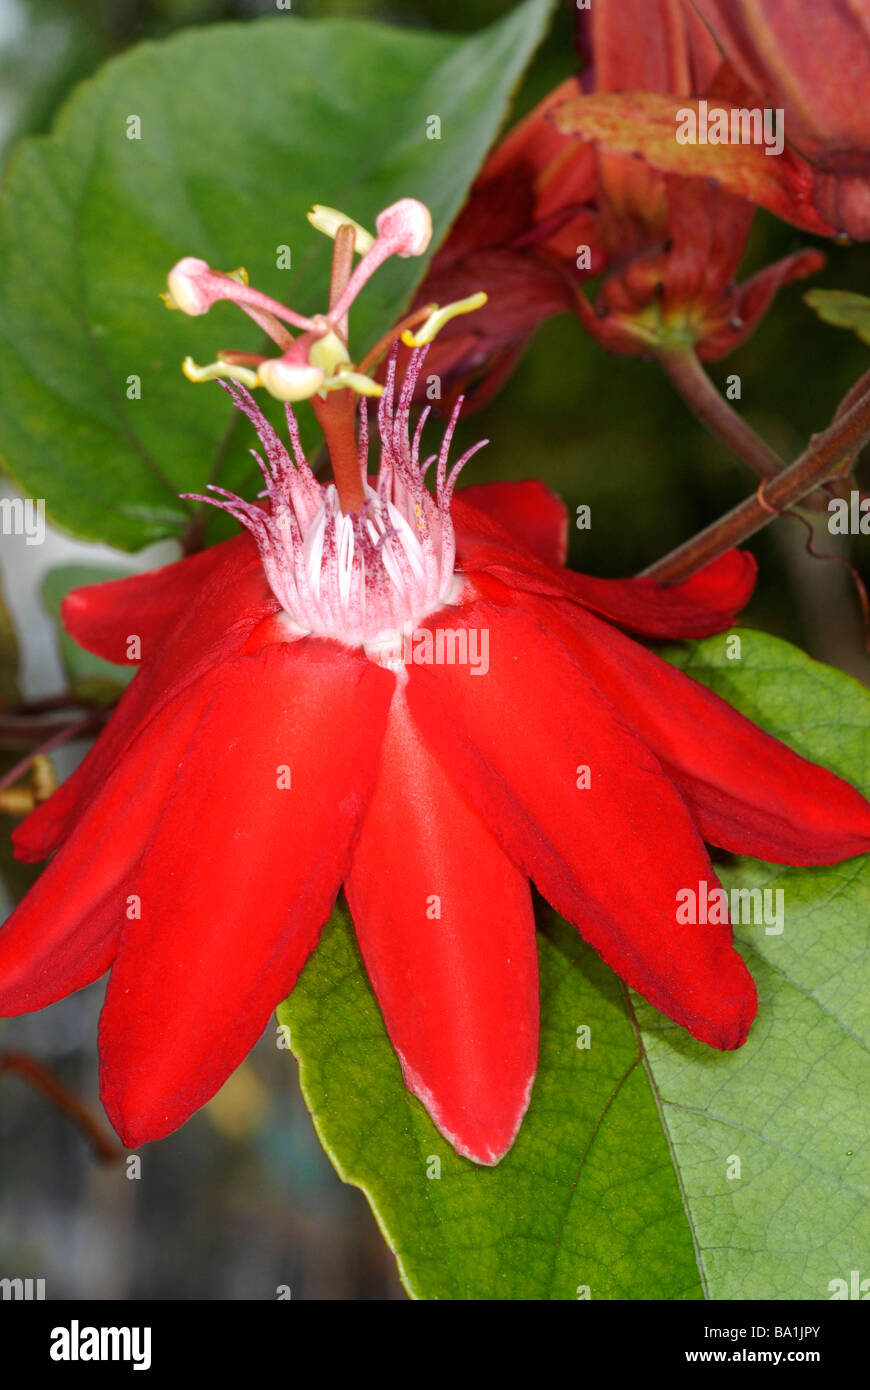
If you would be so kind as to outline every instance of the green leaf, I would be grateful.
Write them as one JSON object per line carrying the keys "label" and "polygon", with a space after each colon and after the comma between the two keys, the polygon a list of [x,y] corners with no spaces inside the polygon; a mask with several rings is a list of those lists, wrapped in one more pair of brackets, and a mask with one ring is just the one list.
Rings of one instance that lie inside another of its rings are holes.
{"label": "green leaf", "polygon": [[[760,887],[784,892],[784,930],[769,934],[763,925],[735,925],[735,937],[755,978],[760,998],[759,1014],[745,1046],[736,1053],[712,1054],[642,1002],[637,1009],[645,1048],[684,1190],[709,1296],[715,1299],[828,1299],[830,1282],[859,1268],[870,1277],[870,1136],[865,1099],[870,1092],[870,952],[870,858],[815,869],[784,868],[743,859],[720,873],[725,888]],[[870,694],[850,677],[814,662],[786,643],[760,632],[742,631],[740,660],[728,659],[726,635],[667,652],[669,659],[802,754],[870,792]],[[741,1158],[741,1178],[725,1178],[728,1156]]]}
{"label": "green leaf", "polygon": [[136,668],[111,663],[86,651],[66,633],[60,621],[60,608],[63,600],[72,589],[82,586],[127,577],[131,571],[114,567],[77,564],[67,564],[51,569],[44,577],[42,585],[43,602],[56,623],[61,657],[69,679],[69,687],[77,699],[85,703],[99,705],[115,700],[134,676]]}
{"label": "green leaf", "polygon": [[[830,1282],[860,1268],[870,1245],[870,1143],[859,1099],[870,1092],[868,1057],[870,879],[867,859],[815,870],[775,867],[744,859],[720,871],[725,886],[783,888],[786,926],[779,936],[750,925],[735,929],[761,994],[759,1015],[744,1049],[722,1054],[705,1047],[626,990],[570,928],[545,911],[539,935],[542,1011],[540,1066],[530,1108],[514,1147],[495,1169],[479,1168],[455,1154],[405,1087],[343,909],[338,909],[279,1017],[298,1060],[302,1088],[321,1140],[342,1178],[365,1191],[412,1295],[425,1298],[574,1299],[585,1285],[593,1299],[827,1299]],[[859,685],[772,637],[745,631],[739,661],[727,658],[725,636],[667,650],[667,658],[713,688],[772,734],[866,788],[870,785],[870,697]],[[591,1048],[579,1049],[577,1029],[591,1028]]]}
{"label": "green leaf", "polygon": [[[700,1298],[701,1290],[678,1187],[620,982],[563,922],[547,914],[539,938],[542,1008],[540,1062],[532,1103],[514,1147],[496,1168],[484,1168],[456,1155],[405,1085],[361,962],[346,911],[338,908],[294,991],[277,1013],[299,1062],[302,1089],[321,1140],[342,1178],[365,1191],[411,1295],[429,1299],[578,1299],[585,1285],[596,1299]],[[589,1027],[591,1047],[578,1048],[578,1029]]]}
{"label": "green leaf", "polygon": [[[186,353],[208,363],[222,346],[257,350],[261,332],[231,305],[221,304],[201,320],[166,311],[158,297],[170,267],[181,255],[196,255],[227,271],[244,263],[256,285],[306,313],[326,304],[330,243],[308,225],[304,215],[314,201],[338,207],[370,226],[378,209],[406,194],[426,201],[433,214],[436,244],[452,220],[504,116],[511,93],[545,28],[553,0],[528,0],[497,23],[470,38],[403,30],[366,22],[300,19],[290,12],[261,21],[197,29],[129,51],[76,91],[51,137],[26,140],[10,168],[0,224],[0,456],[24,492],[45,498],[50,519],[76,534],[130,549],[184,531],[192,512],[177,494],[201,490],[210,481],[248,492],[257,474],[248,454],[253,432],[238,425],[218,386],[191,386],[178,370]],[[396,261],[380,271],[354,312],[351,347],[366,347],[397,318],[426,263],[421,258]],[[440,117],[440,139],[427,139],[427,119]],[[281,246],[291,249],[292,270],[277,268]],[[128,379],[138,377],[142,398],[128,399]]]}
{"label": "green leaf", "polygon": [[804,300],[823,321],[833,326],[853,330],[865,344],[870,345],[870,298],[854,292],[848,291],[813,289],[803,296]]}

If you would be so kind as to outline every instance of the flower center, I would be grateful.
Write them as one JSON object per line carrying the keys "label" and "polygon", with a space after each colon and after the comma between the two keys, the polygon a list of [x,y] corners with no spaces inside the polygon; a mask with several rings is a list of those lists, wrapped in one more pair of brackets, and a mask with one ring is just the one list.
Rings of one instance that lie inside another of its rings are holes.
{"label": "flower center", "polygon": [[[315,634],[366,648],[375,660],[394,665],[396,649],[421,621],[458,595],[454,575],[455,543],[449,508],[458,471],[484,441],[468,451],[448,473],[448,455],[461,401],[457,402],[438,453],[420,463],[421,435],[430,409],[424,410],[412,435],[409,411],[428,345],[452,316],[472,312],[487,301],[483,292],[446,306],[429,305],[402,320],[356,364],[350,359],[347,315],[361,289],[389,256],[419,256],[427,249],[433,229],[427,207],[406,197],[384,209],[376,218],[376,236],[338,211],[317,204],[308,217],[314,227],[334,240],[328,310],[311,318],[252,288],[243,269],[224,275],[196,257],[185,257],[169,272],[167,306],[198,317],[220,300],[230,300],[246,312],[282,350],[279,357],[225,349],[205,368],[186,358],[183,370],[194,382],[217,379],[258,430],[266,459],[253,451],[265,480],[264,502],[251,503],[210,484],[211,497],[191,497],[223,508],[249,530],[256,541],[271,590],[298,634]],[[334,481],[320,484],[305,459],[291,402],[309,400],[324,434]],[[284,403],[293,459],[245,387],[261,386]],[[377,421],[381,449],[377,479],[368,478],[368,397],[379,398]],[[413,352],[397,399],[396,366],[399,340]],[[393,344],[383,388],[369,373]],[[425,487],[425,471],[435,462],[435,495]]]}
{"label": "flower center", "polygon": [[[365,646],[374,659],[389,661],[402,636],[457,595],[454,534],[449,505],[460,469],[487,440],[470,448],[448,472],[448,456],[461,402],[453,412],[438,453],[420,461],[420,445],[428,408],[422,414],[412,435],[410,424],[411,402],[427,349],[414,350],[397,399],[396,390],[396,350],[391,354],[377,416],[381,464],[375,481],[368,479],[368,411],[366,398],[361,398],[357,469],[363,501],[358,511],[344,511],[335,483],[319,484],[301,449],[297,422],[289,403],[285,406],[293,458],[243,385],[221,383],[257,429],[266,459],[254,452],[266,482],[265,505],[251,503],[210,484],[208,489],[217,496],[193,498],[218,506],[236,518],[255,538],[272,592],[298,632],[334,638],[352,646]],[[435,494],[425,487],[426,471],[435,463]]]}

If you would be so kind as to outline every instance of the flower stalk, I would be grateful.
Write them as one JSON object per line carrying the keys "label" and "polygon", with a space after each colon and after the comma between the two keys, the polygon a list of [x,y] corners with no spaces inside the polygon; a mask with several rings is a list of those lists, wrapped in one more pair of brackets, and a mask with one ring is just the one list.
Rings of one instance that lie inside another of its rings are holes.
{"label": "flower stalk", "polygon": [[643,571],[642,576],[667,584],[680,582],[732,548],[741,544],[769,523],[772,519],[803,499],[817,487],[833,479],[850,468],[855,457],[870,440],[870,374],[866,374],[847,397],[848,408],[838,412],[830,426],[812,439],[808,447],[794,463],[760,485],[755,493],[709,526]]}
{"label": "flower stalk", "polygon": [[663,350],[656,355],[659,364],[673,386],[698,419],[761,478],[769,479],[778,475],[785,467],[784,462],[729,404],[716,388],[693,349],[679,350]]}

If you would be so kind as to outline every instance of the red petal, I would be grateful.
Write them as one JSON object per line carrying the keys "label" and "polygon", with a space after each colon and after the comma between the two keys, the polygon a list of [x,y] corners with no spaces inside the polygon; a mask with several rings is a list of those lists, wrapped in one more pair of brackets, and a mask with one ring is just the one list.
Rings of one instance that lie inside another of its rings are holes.
{"label": "red petal", "polygon": [[[246,535],[223,543],[208,553],[213,563],[197,588],[183,584],[186,599],[171,628],[157,639],[152,610],[147,605],[140,611],[121,602],[115,619],[100,590],[118,590],[115,583],[88,587],[71,595],[70,632],[83,646],[93,641],[93,649],[103,656],[108,651],[119,652],[128,635],[143,636],[143,667],[124,694],[112,718],[86,758],[49,800],[35,810],[12,834],[17,857],[31,862],[46,857],[61,844],[126,747],[172,696],[216,664],[240,650],[258,621],[275,611],[278,605],[268,586],[255,545]],[[166,570],[167,579],[175,567]]]}
{"label": "red petal", "polygon": [[[374,784],[379,749],[394,676],[340,645],[308,639],[289,646],[278,644],[228,663],[212,681],[212,699],[187,752],[132,889],[141,897],[141,920],[127,922],[110,980],[100,1030],[102,1096],[108,1115],[128,1147],[169,1134],[211,1097],[256,1042],[277,1003],[290,992],[328,914],[347,866],[352,842]],[[284,768],[290,768],[291,787],[280,787]]]}
{"label": "red petal", "polygon": [[130,662],[127,655],[129,637],[134,634],[140,637],[142,659],[148,659],[164,636],[197,600],[198,594],[215,569],[224,564],[242,563],[249,558],[254,543],[248,533],[228,542],[154,570],[120,579],[84,586],[70,592],[63,601],[61,615],[64,627],[82,647],[108,661],[120,664],[139,664],[139,659]]}
{"label": "red petal", "polygon": [[568,511],[559,497],[537,479],[517,482],[498,482],[464,487],[458,497],[460,502],[500,524],[514,539],[519,541],[539,559],[552,566],[564,566],[567,554]]}
{"label": "red petal", "polygon": [[593,65],[591,73],[584,73],[584,81],[591,76],[597,90],[654,90],[684,93],[705,89],[721,58],[710,34],[693,9],[677,0],[619,0],[618,4],[593,5],[588,11],[579,10],[576,23],[589,33],[583,38],[590,47]]}
{"label": "red petal", "polygon": [[523,598],[523,607],[530,608],[564,641],[583,669],[599,685],[632,729],[651,747],[692,811],[704,839],[736,853],[789,864],[835,863],[870,850],[870,804],[849,783],[802,757],[752,723],[714,693],[614,629],[569,605]]}
{"label": "red petal", "polygon": [[516,549],[515,543],[499,521],[465,505],[461,495],[454,499],[452,511],[457,533],[457,566],[463,572],[473,576],[486,572],[517,591],[555,598],[568,598],[633,631],[651,636],[674,638],[707,636],[728,629],[753,592],[757,567],[751,552],[731,549],[683,582],[666,586],[650,578],[603,579],[545,565]]}
{"label": "red petal", "polygon": [[403,698],[393,702],[382,753],[378,782],[353,857],[346,890],[363,958],[407,1083],[457,1152],[484,1164],[495,1164],[511,1146],[526,1110],[536,1070],[539,1003],[534,919],[527,877],[512,864],[481,817],[470,807],[427,748],[409,717]]}
{"label": "red petal", "polygon": [[124,884],[136,865],[153,826],[162,809],[180,760],[205,705],[207,692],[202,682],[168,705],[131,747],[103,786],[68,841],[0,931],[0,1016],[11,1016],[41,1008],[92,982],[108,969],[116,953],[128,891]]}
{"label": "red petal", "polygon": [[695,0],[696,6],[741,77],[758,91],[758,101],[785,107],[785,129],[791,142],[811,159],[830,152],[866,149],[870,141],[870,122],[865,101],[854,101],[853,93],[866,91],[870,78],[870,11],[865,0],[825,0],[821,5],[807,5],[805,0],[780,0],[760,5],[756,0]]}
{"label": "red petal", "polygon": [[735,617],[748,601],[754,589],[757,565],[751,553],[744,550],[730,550],[684,581],[671,585],[663,585],[650,578],[608,580],[565,571],[570,597],[595,612],[635,632],[652,637],[684,638],[701,637],[724,631],[733,624]]}
{"label": "red petal", "polygon": [[755,329],[778,291],[783,286],[815,273],[824,267],[825,259],[822,253],[812,250],[794,253],[777,261],[750,278],[740,287],[727,319],[712,331],[706,331],[703,339],[697,346],[697,354],[702,360],[713,361],[723,357],[747,339]]}
{"label": "red petal", "polygon": [[[678,891],[717,883],[702,843],[682,801],[650,751],[621,722],[610,704],[585,676],[563,646],[534,621],[520,613],[473,601],[455,614],[456,625],[490,632],[489,673],[476,679],[467,666],[412,667],[407,696],[414,719],[512,857],[525,868],[556,908],[576,924],[586,939],[630,985],[701,1040],[723,1049],[743,1043],[757,1006],[752,979],[732,945],[729,926],[682,927],[677,922]],[[591,772],[591,787],[578,788],[578,772],[585,765]]]}

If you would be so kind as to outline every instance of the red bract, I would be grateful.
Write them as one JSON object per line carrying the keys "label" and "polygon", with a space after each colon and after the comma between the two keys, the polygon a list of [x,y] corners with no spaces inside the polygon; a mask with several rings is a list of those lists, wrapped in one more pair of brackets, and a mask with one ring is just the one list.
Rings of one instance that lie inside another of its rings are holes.
{"label": "red bract", "polygon": [[[824,258],[816,251],[797,252],[767,267],[740,287],[734,282],[754,214],[753,204],[704,179],[667,176],[633,154],[608,152],[606,145],[597,151],[598,187],[596,202],[601,218],[603,242],[612,271],[601,288],[593,310],[578,292],[577,308],[586,329],[608,349],[629,354],[691,348],[704,360],[716,360],[731,351],[752,333],[781,285],[819,270]],[[583,45],[591,56],[592,67],[584,77],[584,87],[594,93],[619,93],[629,122],[639,93],[708,94],[711,100],[731,98],[722,83],[720,54],[688,0],[597,0],[592,10],[581,15]],[[582,112],[587,98],[576,99],[553,112],[559,122],[565,111]]]}
{"label": "red bract", "polygon": [[[702,87],[676,100],[647,85],[630,92],[600,92],[569,103],[554,117],[564,133],[598,141],[611,152],[637,156],[665,174],[710,178],[729,193],[749,200],[804,229],[824,236],[870,237],[870,123],[863,95],[870,79],[870,3],[866,0],[828,0],[813,6],[801,0],[693,0],[695,10],[705,17],[725,56],[709,90]],[[674,137],[684,112],[691,111],[700,122],[709,106],[721,108],[742,124],[754,112],[781,112],[786,147],[776,154],[757,139],[681,143]]]}
{"label": "red bract", "polygon": [[828,0],[816,5],[794,0],[695,0],[698,11],[705,17],[731,64],[759,103],[784,109],[787,140],[810,165],[812,202],[819,216],[833,228],[857,239],[870,239],[870,110],[866,99],[870,86],[870,0]]}
{"label": "red bract", "polygon": [[437,457],[435,494],[424,489],[419,432],[408,428],[419,355],[396,401],[392,376],[379,408],[380,477],[367,480],[364,442],[360,452],[361,512],[341,512],[334,484],[319,485],[303,460],[288,406],[296,464],[248,395],[231,389],[261,433],[268,500],[261,508],[224,495],[247,533],[157,572],[78,590],[63,605],[66,629],[92,653],[121,662],[132,632],[142,639],[142,666],[97,743],[74,775],[15,831],[16,852],[26,860],[55,857],[0,933],[0,1014],[35,1011],[111,971],[100,1027],[101,1089],[108,1115],[128,1146],[165,1136],[210,1098],[247,1053],[295,982],[344,882],[363,959],[409,1085],[459,1153],[491,1165],[511,1146],[528,1103],[536,1071],[539,1002],[529,877],[627,983],[699,1039],[719,1049],[742,1044],[756,1009],[755,989],[726,925],[680,926],[677,893],[716,881],[703,841],[769,860],[800,864],[836,862],[870,847],[870,806],[845,782],[799,757],[613,626],[655,636],[692,637],[725,630],[753,587],[753,559],[734,551],[681,585],[594,579],[564,570],[566,519],[562,505],[538,483],[473,487],[453,496],[445,444]]}
{"label": "red bract", "polygon": [[[538,325],[547,318],[574,308],[576,280],[599,272],[605,265],[597,215],[591,204],[595,191],[594,151],[586,142],[559,134],[549,117],[555,108],[580,91],[576,78],[562,83],[509,133],[488,159],[443,247],[437,252],[413,305],[457,300],[483,288],[490,303],[470,319],[450,323],[433,346],[427,369],[440,379],[443,398],[450,403],[474,381],[473,403],[482,404],[508,376]],[[585,246],[589,252],[589,266],[578,270],[578,255]]]}
{"label": "red bract", "polygon": [[[582,78],[563,82],[495,148],[471,192],[469,200],[421,286],[414,304],[457,299],[482,286],[490,296],[485,311],[447,326],[428,363],[449,402],[474,382],[472,401],[480,405],[504,382],[540,321],[555,314],[574,310],[592,336],[609,350],[630,354],[691,349],[703,360],[719,360],[751,335],[781,286],[820,270],[825,260],[817,250],[798,251],[764,268],[740,286],[735,281],[763,181],[771,182],[783,202],[780,173],[764,168],[733,188],[729,180],[730,161],[744,159],[740,148],[681,146],[675,140],[675,112],[701,95],[727,106],[743,103],[744,85],[731,70],[689,0],[600,0],[578,16],[579,46],[587,62]],[[582,292],[582,282],[604,270],[609,271],[592,308]],[[814,231],[830,230],[814,211],[808,224]],[[763,165],[779,164],[756,149]],[[786,153],[781,167],[793,167],[794,157]]]}

